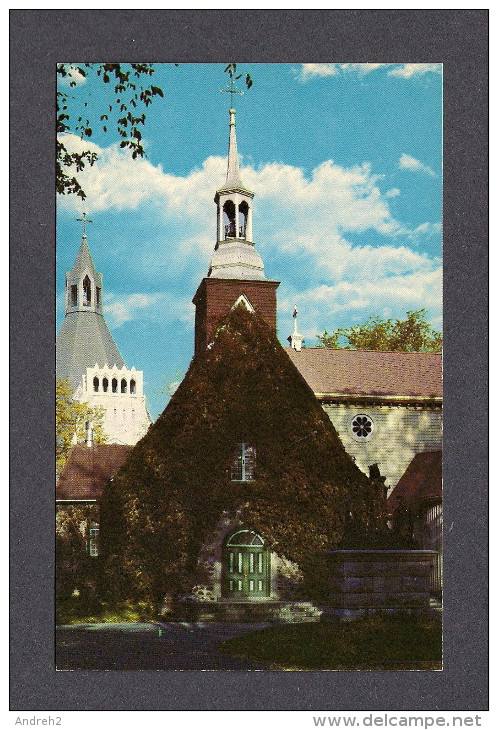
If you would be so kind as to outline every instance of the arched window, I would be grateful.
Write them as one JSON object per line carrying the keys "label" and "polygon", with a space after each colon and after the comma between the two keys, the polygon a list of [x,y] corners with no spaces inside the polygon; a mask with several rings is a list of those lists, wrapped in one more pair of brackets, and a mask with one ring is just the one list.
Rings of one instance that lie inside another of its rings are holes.
{"label": "arched window", "polygon": [[77,286],[78,285],[71,285],[70,290],[70,306],[73,307],[77,306],[78,301]]}
{"label": "arched window", "polygon": [[93,386],[94,392],[98,392],[99,390],[99,379],[98,377],[94,377],[93,382]]}
{"label": "arched window", "polygon": [[224,543],[223,554],[222,592],[225,597],[244,599],[265,597],[269,595],[270,581],[270,557],[268,551],[265,547],[263,538],[252,529],[245,527],[241,527],[230,534]]}
{"label": "arched window", "polygon": [[256,451],[254,447],[247,443],[243,442],[238,444],[233,456],[232,460],[230,473],[231,477],[231,481],[251,481],[255,479],[256,457]]}
{"label": "arched window", "polygon": [[101,302],[101,289],[100,287],[96,287],[96,305],[97,307],[100,306]]}
{"label": "arched window", "polygon": [[103,392],[106,393],[108,392],[108,387],[109,383],[108,378],[104,377],[102,383],[103,388]]}
{"label": "arched window", "polygon": [[246,238],[247,225],[248,217],[249,207],[246,201],[243,201],[239,206],[239,238]]}
{"label": "arched window", "polygon": [[130,394],[135,394],[136,392],[136,383],[134,379],[131,379],[130,382]]}
{"label": "arched window", "polygon": [[235,209],[233,201],[229,200],[224,203],[223,209],[223,220],[225,236],[225,239],[230,238],[236,237]]}
{"label": "arched window", "polygon": [[127,383],[126,379],[123,378],[121,381],[121,393],[126,393],[127,391]]}
{"label": "arched window", "polygon": [[116,378],[113,378],[112,381],[111,385],[112,389],[112,393],[117,393],[118,391],[118,382]]}
{"label": "arched window", "polygon": [[83,306],[91,306],[91,283],[90,279],[87,274],[83,281]]}

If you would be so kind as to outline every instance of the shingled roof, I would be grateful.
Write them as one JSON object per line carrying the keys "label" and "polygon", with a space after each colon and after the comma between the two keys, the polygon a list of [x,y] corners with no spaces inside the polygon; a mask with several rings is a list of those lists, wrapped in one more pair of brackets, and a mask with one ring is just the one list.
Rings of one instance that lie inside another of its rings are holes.
{"label": "shingled roof", "polygon": [[398,499],[402,499],[408,506],[417,507],[423,502],[440,501],[442,496],[442,451],[437,451],[417,453],[389,497],[387,503],[390,510],[394,510],[398,503]]}
{"label": "shingled roof", "polygon": [[285,348],[288,355],[301,374],[318,397],[335,396],[355,396],[419,398],[441,398],[442,393],[441,353],[371,351],[327,348],[321,347],[307,347],[298,352],[291,348]]}
{"label": "shingled roof", "polygon": [[91,447],[82,444],[78,444],[72,447],[69,456],[56,486],[56,500],[98,500],[102,493],[103,487],[123,464],[133,447],[128,445],[114,444],[102,444]]}

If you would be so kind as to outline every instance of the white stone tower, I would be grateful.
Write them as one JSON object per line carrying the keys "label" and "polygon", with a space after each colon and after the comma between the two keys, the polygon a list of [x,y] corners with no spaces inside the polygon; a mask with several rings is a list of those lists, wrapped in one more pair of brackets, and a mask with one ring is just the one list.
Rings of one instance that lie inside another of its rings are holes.
{"label": "white stone tower", "polygon": [[146,433],[151,422],[143,393],[143,373],[134,368],[128,369],[104,320],[102,301],[102,276],[95,269],[87,243],[85,223],[90,222],[83,213],[83,231],[81,243],[72,269],[66,273],[65,290],[65,316],[57,336],[56,347],[56,378],[67,378],[74,391],[73,398],[80,402],[87,402],[90,407],[102,407],[104,411],[103,427],[110,443],[133,445]]}

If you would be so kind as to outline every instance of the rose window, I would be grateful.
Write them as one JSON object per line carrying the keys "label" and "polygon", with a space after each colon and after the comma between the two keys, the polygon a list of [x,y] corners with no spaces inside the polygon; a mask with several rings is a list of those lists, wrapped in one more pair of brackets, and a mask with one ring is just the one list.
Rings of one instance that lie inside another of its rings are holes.
{"label": "rose window", "polygon": [[368,415],[364,414],[357,414],[353,419],[351,423],[351,431],[354,437],[358,440],[364,440],[368,439],[371,435],[373,431],[373,421]]}

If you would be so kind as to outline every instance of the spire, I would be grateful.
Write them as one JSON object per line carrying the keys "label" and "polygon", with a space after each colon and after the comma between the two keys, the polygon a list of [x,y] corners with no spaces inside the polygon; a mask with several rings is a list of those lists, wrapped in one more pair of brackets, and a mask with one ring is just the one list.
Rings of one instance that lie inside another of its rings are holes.
{"label": "spire", "polygon": [[88,247],[86,234],[83,234],[79,248],[72,268],[68,275],[72,278],[79,279],[80,275],[85,271],[96,277],[97,273]]}
{"label": "spire", "polygon": [[65,289],[65,316],[57,337],[56,356],[56,367],[57,377],[68,377],[73,387],[77,387],[87,367],[93,367],[96,363],[100,366],[116,366],[120,368],[124,366],[124,362],[104,320],[102,305],[102,276],[96,269],[91,256],[84,227],[85,223],[90,222],[83,213],[83,231],[80,245],[72,269],[66,272]]}
{"label": "spire", "polygon": [[239,188],[246,189],[241,180],[239,171],[238,160],[238,156],[236,136],[235,125],[235,111],[232,107],[229,111],[230,118],[229,125],[228,160],[225,188]]}
{"label": "spire", "polygon": [[292,316],[294,321],[293,332],[288,338],[290,346],[298,352],[300,352],[302,344],[303,336],[298,332],[297,327],[297,318],[298,310],[296,305],[294,305]]}

